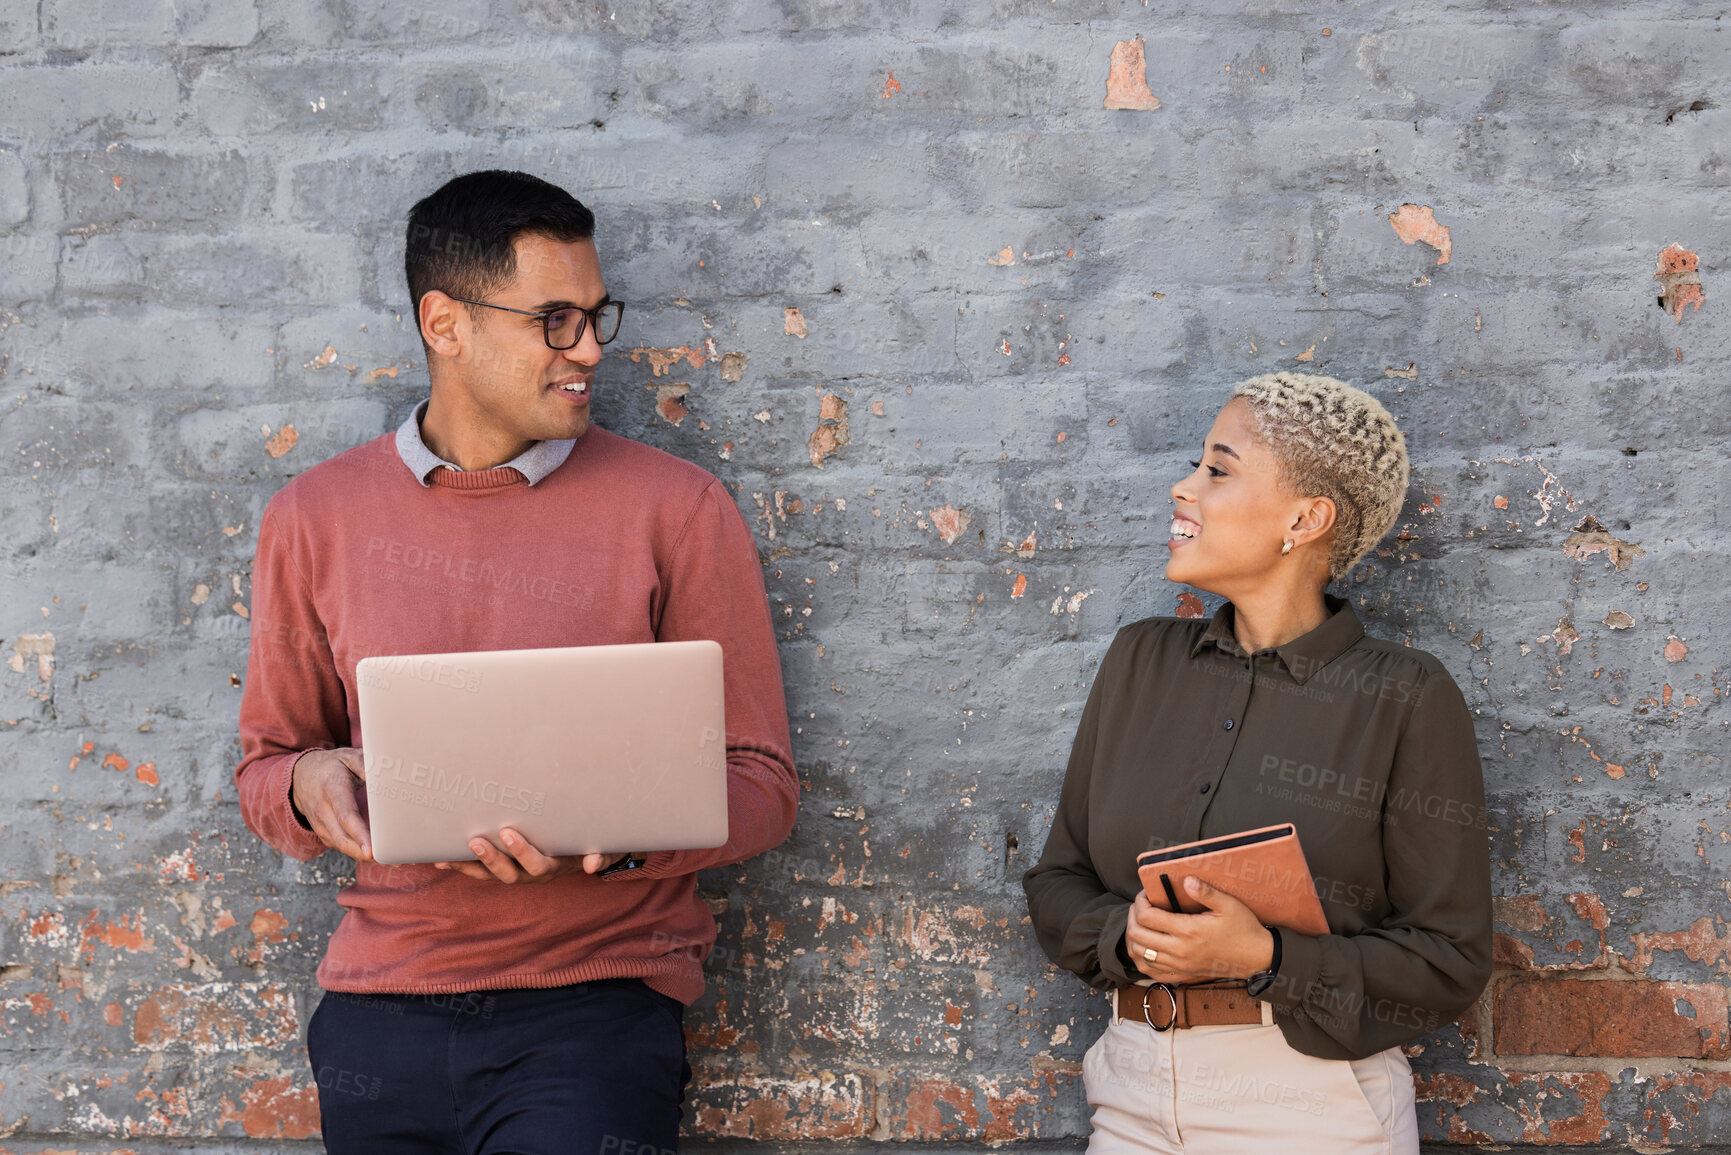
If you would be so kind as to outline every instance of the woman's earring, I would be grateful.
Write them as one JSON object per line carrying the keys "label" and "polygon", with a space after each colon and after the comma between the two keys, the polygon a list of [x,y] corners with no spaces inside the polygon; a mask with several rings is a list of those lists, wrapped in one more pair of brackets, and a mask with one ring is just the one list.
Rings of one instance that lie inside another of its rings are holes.
{"label": "woman's earring", "polygon": [[1283,556],[1289,554],[1294,543],[1289,539],[1283,541],[1283,546],[1281,553]]}

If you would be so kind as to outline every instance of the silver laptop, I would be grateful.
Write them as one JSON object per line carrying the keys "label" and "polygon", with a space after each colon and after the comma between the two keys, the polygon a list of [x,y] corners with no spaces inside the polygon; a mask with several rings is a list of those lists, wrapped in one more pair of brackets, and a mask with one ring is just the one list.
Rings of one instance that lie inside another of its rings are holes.
{"label": "silver laptop", "polygon": [[371,657],[357,663],[360,724],[373,857],[387,864],[474,860],[467,843],[477,835],[498,842],[499,830],[509,824],[547,855],[711,848],[727,841],[726,747],[721,645],[712,640]]}

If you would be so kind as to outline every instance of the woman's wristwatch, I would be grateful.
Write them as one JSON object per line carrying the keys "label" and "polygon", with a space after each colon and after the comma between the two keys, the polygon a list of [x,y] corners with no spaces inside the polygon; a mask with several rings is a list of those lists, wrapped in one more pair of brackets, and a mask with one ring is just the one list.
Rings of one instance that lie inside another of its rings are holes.
{"label": "woman's wristwatch", "polygon": [[1246,992],[1253,997],[1260,997],[1274,982],[1280,966],[1282,950],[1280,932],[1271,926],[1264,926],[1272,933],[1274,942],[1272,959],[1268,968],[1254,973],[1246,979]]}

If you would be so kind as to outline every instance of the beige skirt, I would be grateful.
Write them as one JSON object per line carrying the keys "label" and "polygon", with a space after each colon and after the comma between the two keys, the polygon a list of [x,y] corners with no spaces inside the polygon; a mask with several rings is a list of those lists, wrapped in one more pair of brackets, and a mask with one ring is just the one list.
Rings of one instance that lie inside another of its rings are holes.
{"label": "beige skirt", "polygon": [[1105,1033],[1085,1053],[1083,1068],[1085,1093],[1093,1113],[1088,1155],[1126,1155],[1131,1152],[1237,1154],[1265,1148],[1289,1155],[1417,1155],[1419,1148],[1413,1078],[1404,1052],[1397,1047],[1354,1061],[1315,1058],[1291,1049],[1275,1024],[1201,1026],[1156,1032],[1146,1023],[1118,1019],[1114,1010]]}

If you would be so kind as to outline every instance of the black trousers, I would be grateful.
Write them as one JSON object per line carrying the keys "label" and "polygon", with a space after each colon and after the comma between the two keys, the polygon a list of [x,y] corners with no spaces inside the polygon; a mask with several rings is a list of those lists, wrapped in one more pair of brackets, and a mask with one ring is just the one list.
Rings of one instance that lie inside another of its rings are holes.
{"label": "black trousers", "polygon": [[685,1058],[682,1004],[634,979],[613,979],[535,990],[498,990],[439,995],[381,995],[326,992],[309,1023],[307,1049],[317,1084],[326,1149],[333,1155],[669,1155],[676,1150],[683,1092],[692,1072]]}

